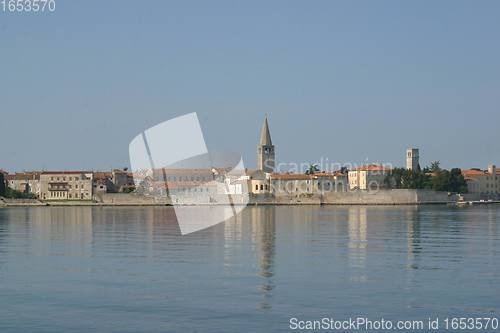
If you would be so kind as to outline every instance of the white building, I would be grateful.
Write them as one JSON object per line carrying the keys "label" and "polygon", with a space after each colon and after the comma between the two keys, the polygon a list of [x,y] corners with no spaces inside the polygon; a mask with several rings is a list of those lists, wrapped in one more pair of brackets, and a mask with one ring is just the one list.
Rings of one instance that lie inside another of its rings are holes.
{"label": "white building", "polygon": [[469,193],[477,195],[482,198],[497,198],[500,193],[500,170],[497,170],[495,165],[489,165],[487,170],[473,169],[466,170],[462,170],[462,173],[467,183],[468,191]]}

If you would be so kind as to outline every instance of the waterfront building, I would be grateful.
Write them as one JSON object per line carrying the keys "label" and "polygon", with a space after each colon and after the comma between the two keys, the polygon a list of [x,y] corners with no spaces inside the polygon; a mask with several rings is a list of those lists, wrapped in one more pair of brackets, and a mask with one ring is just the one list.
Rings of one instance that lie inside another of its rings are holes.
{"label": "waterfront building", "polygon": [[461,171],[466,181],[469,193],[476,195],[480,198],[498,198],[500,193],[500,170],[497,170],[496,165],[489,165],[487,170],[474,169],[464,170]]}
{"label": "waterfront building", "polygon": [[254,170],[250,171],[247,171],[248,179],[248,187],[249,193],[256,194],[267,194],[271,193],[270,178],[271,174],[266,172],[262,170]]}
{"label": "waterfront building", "polygon": [[39,197],[40,193],[40,172],[32,171],[34,172],[26,172],[11,174],[7,174],[5,177],[6,181],[6,185],[13,190],[25,193],[30,193],[34,194]]}
{"label": "waterfront building", "polygon": [[270,173],[274,172],[275,166],[275,148],[272,142],[268,122],[267,116],[266,116],[261,130],[259,143],[257,147],[257,169],[265,172]]}
{"label": "waterfront building", "polygon": [[40,199],[45,200],[92,200],[93,194],[93,173],[84,171],[45,171],[40,174]]}
{"label": "waterfront building", "polygon": [[350,190],[377,190],[385,187],[385,181],[386,177],[390,172],[390,168],[386,167],[382,165],[374,165],[368,165],[357,168],[348,172],[349,186]]}
{"label": "waterfront building", "polygon": [[113,185],[113,190],[116,192],[125,192],[129,191],[134,188],[134,182],[132,173],[128,172],[128,168],[125,168],[121,169],[113,169],[111,173],[111,181]]}
{"label": "waterfront building", "polygon": [[315,190],[315,178],[313,175],[305,174],[281,173],[275,173],[271,175],[270,180],[272,193],[275,195],[289,195],[312,194]]}
{"label": "waterfront building", "polygon": [[415,171],[420,170],[419,159],[419,149],[417,148],[408,148],[406,154],[406,168],[409,170],[413,170]]}
{"label": "waterfront building", "polygon": [[285,195],[316,194],[324,194],[330,192],[343,192],[347,191],[348,182],[347,181],[347,175],[340,173],[335,173],[319,172],[314,174],[275,173],[270,175],[271,192],[276,195],[285,194]]}
{"label": "waterfront building", "polygon": [[114,185],[112,179],[112,173],[110,172],[101,172],[97,171],[99,172],[93,172],[93,193],[96,194],[111,192],[116,192],[114,189]]}
{"label": "waterfront building", "polygon": [[336,192],[343,192],[347,191],[348,187],[348,179],[347,175],[339,172],[333,173],[321,172],[316,174],[315,172],[314,177],[316,181],[314,190],[319,193]]}

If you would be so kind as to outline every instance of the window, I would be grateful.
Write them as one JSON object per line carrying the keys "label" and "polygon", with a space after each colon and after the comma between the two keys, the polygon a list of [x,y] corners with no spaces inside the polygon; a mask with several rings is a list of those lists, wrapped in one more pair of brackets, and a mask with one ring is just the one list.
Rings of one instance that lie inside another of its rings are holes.
{"label": "window", "polygon": [[255,186],[255,190],[259,190],[257,189],[259,188],[257,184]]}
{"label": "window", "polygon": [[261,183],[260,187],[260,190],[263,190],[263,185]]}

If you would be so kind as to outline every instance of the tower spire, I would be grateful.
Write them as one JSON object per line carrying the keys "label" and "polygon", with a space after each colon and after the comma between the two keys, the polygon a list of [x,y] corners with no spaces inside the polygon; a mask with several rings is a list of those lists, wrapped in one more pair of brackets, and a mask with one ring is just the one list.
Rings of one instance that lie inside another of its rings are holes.
{"label": "tower spire", "polygon": [[259,143],[257,147],[257,168],[265,172],[270,173],[274,172],[275,164],[275,153],[274,146],[272,143],[267,116],[266,114],[261,130]]}
{"label": "tower spire", "polygon": [[263,125],[261,129],[260,140],[259,144],[263,146],[264,145],[272,145],[272,142],[268,124],[267,114],[265,117],[265,119]]}

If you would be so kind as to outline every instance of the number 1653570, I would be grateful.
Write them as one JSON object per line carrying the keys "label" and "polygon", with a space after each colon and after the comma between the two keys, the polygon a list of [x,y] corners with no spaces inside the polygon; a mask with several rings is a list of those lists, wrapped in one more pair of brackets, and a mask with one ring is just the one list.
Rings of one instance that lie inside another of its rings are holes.
{"label": "number 1653570", "polygon": [[56,8],[56,0],[0,0],[0,10],[4,12],[19,13],[26,13],[49,12],[54,12]]}

